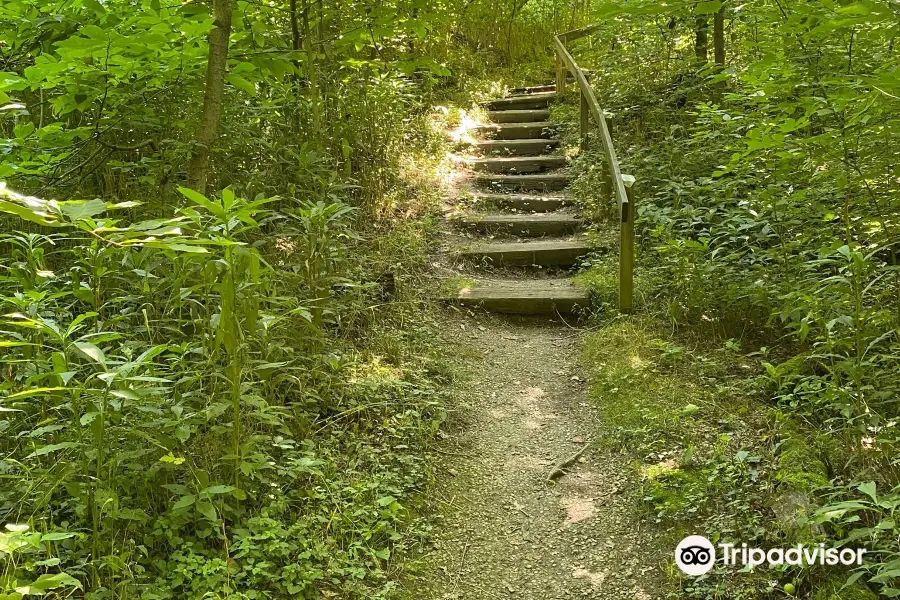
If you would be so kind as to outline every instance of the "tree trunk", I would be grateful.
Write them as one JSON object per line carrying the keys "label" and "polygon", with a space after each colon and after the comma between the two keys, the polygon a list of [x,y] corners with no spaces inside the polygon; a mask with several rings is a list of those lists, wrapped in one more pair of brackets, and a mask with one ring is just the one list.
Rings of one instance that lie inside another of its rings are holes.
{"label": "tree trunk", "polygon": [[203,109],[195,132],[193,149],[188,165],[188,187],[205,194],[206,190],[210,154],[217,135],[222,108],[232,17],[232,0],[213,0],[214,27],[209,34],[209,53],[206,77]]}
{"label": "tree trunk", "polygon": [[726,53],[724,25],[725,17],[725,8],[724,3],[715,14],[714,19],[714,56],[715,64],[720,68],[725,66]]}
{"label": "tree trunk", "polygon": [[[289,4],[291,33],[292,37],[292,48],[295,52],[300,50],[301,46],[301,41],[298,23],[297,6],[296,0],[290,0]],[[298,63],[295,58],[294,62],[296,67]]]}
{"label": "tree trunk", "polygon": [[708,18],[704,15],[696,16],[695,27],[695,55],[699,66],[705,66],[708,62]]}

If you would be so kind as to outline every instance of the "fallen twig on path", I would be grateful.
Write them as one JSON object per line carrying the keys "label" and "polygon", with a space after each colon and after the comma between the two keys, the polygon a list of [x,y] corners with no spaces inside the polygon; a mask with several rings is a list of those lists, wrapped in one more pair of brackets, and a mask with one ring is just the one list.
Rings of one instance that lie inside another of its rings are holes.
{"label": "fallen twig on path", "polygon": [[589,440],[578,452],[560,462],[555,465],[546,478],[547,484],[553,481],[557,478],[566,473],[565,469],[575,463],[587,449],[591,443]]}

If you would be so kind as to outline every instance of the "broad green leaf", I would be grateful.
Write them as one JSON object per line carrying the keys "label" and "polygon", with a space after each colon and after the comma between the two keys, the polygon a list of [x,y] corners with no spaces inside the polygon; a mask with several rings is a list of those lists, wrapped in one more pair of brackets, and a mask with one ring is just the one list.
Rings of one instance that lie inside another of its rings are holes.
{"label": "broad green leaf", "polygon": [[218,515],[214,507],[211,502],[200,500],[202,501],[197,502],[197,510],[209,521],[214,523],[219,521]]}
{"label": "broad green leaf", "polygon": [[226,81],[235,87],[243,91],[249,95],[254,96],[256,95],[256,86],[247,80],[233,73],[229,73],[226,77]]}
{"label": "broad green leaf", "polygon": [[878,502],[876,495],[876,484],[873,480],[869,482],[861,483],[857,488],[861,493],[865,494],[871,498],[873,502]]}
{"label": "broad green leaf", "polygon": [[42,456],[62,450],[74,448],[81,445],[77,442],[62,442],[60,443],[47,445],[42,447],[25,457],[28,458],[32,458]]}
{"label": "broad green leaf", "polygon": [[196,496],[191,494],[187,494],[189,495],[182,496],[179,500],[175,502],[172,508],[173,511],[178,511],[186,508],[194,504]]}
{"label": "broad green leaf", "polygon": [[89,342],[75,342],[74,345],[82,354],[105,368],[106,366],[106,357],[100,348]]}
{"label": "broad green leaf", "polygon": [[57,227],[62,226],[56,217],[42,210],[34,209],[18,204],[0,199],[0,212],[4,212],[16,215],[24,219],[44,226]]}
{"label": "broad green leaf", "polygon": [[63,214],[72,221],[75,221],[93,217],[106,211],[107,207],[106,203],[98,199],[85,201],[59,202],[59,208]]}
{"label": "broad green leaf", "polygon": [[719,0],[710,0],[698,2],[693,12],[698,15],[711,14],[715,13],[723,6],[723,2]]}
{"label": "broad green leaf", "polygon": [[21,139],[27,138],[30,135],[35,131],[35,127],[34,123],[30,122],[26,122],[18,125],[14,128],[13,133],[16,138]]}
{"label": "broad green leaf", "polygon": [[203,489],[201,493],[209,494],[212,495],[229,493],[236,489],[232,486],[226,485],[215,485]]}
{"label": "broad green leaf", "polygon": [[221,220],[225,220],[227,215],[223,207],[211,201],[205,196],[191,189],[183,187],[179,187],[178,189],[180,193],[193,202],[205,208],[211,213],[216,216]]}
{"label": "broad green leaf", "polygon": [[37,595],[42,596],[49,590],[57,589],[62,587],[83,589],[81,583],[76,579],[64,572],[52,575],[48,574],[42,575],[32,583],[16,587],[15,592],[25,595]]}

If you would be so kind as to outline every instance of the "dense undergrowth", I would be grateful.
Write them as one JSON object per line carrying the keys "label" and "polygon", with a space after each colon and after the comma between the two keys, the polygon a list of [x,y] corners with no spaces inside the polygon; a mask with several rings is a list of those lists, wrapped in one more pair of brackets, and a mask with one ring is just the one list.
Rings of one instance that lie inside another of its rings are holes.
{"label": "dense undergrowth", "polygon": [[368,7],[358,3],[267,5],[236,3],[221,126],[205,177],[213,194],[187,189],[185,167],[198,145],[191,137],[200,109],[212,16],[204,6],[82,2],[55,4],[41,2],[0,7],[2,177],[0,256],[0,483],[0,599],[40,595],[98,598],[393,598],[405,560],[429,530],[421,514],[433,472],[427,449],[441,423],[452,372],[443,358],[421,288],[439,193],[435,172],[446,149],[430,109],[449,73],[422,50],[436,19],[413,6]]}
{"label": "dense undergrowth", "polygon": [[[670,531],[673,543],[698,528],[710,538],[767,547],[819,541],[869,549],[865,566],[848,572],[796,567],[738,575],[721,570],[698,580],[676,578],[677,598],[752,598],[783,595],[786,582],[803,598],[894,596],[899,550],[894,514],[900,490],[896,463],[900,346],[896,234],[898,207],[897,150],[886,142],[898,131],[896,8],[885,2],[723,5],[717,1],[684,8],[610,2],[601,10],[609,24],[576,49],[576,59],[591,71],[601,103],[610,111],[622,170],[637,177],[639,256],[637,260],[638,315],[618,320],[589,340],[587,360],[598,367],[597,397],[605,414],[618,430],[617,441],[641,458],[646,510]],[[575,191],[586,211],[601,222],[617,211],[602,194],[602,160],[597,141],[575,160]],[[726,14],[728,59],[724,65],[697,64],[696,27],[720,9]],[[614,306],[616,290],[616,262],[597,260],[581,278]],[[571,123],[570,142],[575,143],[578,106],[570,101],[555,112]]]}

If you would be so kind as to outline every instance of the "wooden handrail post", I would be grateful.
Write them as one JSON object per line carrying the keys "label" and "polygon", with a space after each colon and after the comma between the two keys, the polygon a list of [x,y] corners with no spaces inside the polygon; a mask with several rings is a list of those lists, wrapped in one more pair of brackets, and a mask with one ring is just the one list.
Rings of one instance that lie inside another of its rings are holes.
{"label": "wooden handrail post", "polygon": [[[603,171],[602,186],[602,194],[607,207],[609,207],[609,213],[610,218],[614,218],[617,198],[615,196],[612,176],[608,163]],[[604,111],[604,116],[606,120],[606,128],[612,138],[612,124],[611,115]]]}
{"label": "wooden handrail post", "polygon": [[633,187],[634,183],[634,178],[623,174],[623,179],[626,183],[627,202],[621,204],[620,252],[619,267],[619,308],[621,312],[627,313],[633,310],[633,296],[634,286],[633,281],[634,259],[634,224],[636,209]]}
{"label": "wooden handrail post", "polygon": [[587,150],[587,139],[590,128],[590,121],[589,104],[586,95],[582,92],[580,96],[580,147],[582,151]]}
{"label": "wooden handrail post", "polygon": [[557,54],[556,81],[556,92],[558,97],[563,96],[565,92],[566,78],[566,67],[561,57]]}
{"label": "wooden handrail post", "polygon": [[556,50],[557,66],[557,97],[565,93],[565,77],[568,71],[573,75],[581,97],[580,131],[582,148],[585,147],[590,121],[595,123],[597,137],[604,156],[606,168],[602,170],[602,193],[604,204],[608,202],[610,216],[615,214],[617,204],[620,215],[619,306],[621,311],[629,312],[633,309],[634,227],[636,208],[633,191],[634,177],[621,174],[611,134],[611,116],[601,108],[594,91],[583,70],[579,68],[566,47],[566,42],[586,35],[596,30],[600,26],[590,26],[583,29],[555,35],[553,41]]}
{"label": "wooden handrail post", "polygon": [[608,163],[602,170],[602,184],[601,191],[603,202],[603,207],[604,213],[607,217],[614,220],[616,199],[615,197],[614,197],[612,179]]}

